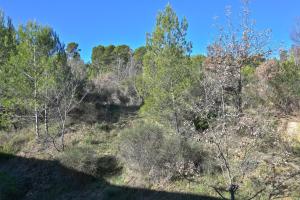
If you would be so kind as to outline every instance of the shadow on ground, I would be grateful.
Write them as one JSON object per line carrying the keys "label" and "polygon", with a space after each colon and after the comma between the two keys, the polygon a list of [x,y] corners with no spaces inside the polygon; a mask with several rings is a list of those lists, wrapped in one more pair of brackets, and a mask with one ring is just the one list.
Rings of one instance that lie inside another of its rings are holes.
{"label": "shadow on ground", "polygon": [[[12,155],[0,153],[0,200],[16,200],[20,199],[25,200],[53,200],[57,199],[62,200],[68,199],[101,200],[174,200],[217,200],[218,198],[190,194],[167,192],[136,188],[124,187],[112,185],[105,181],[103,177],[111,175],[113,175],[111,170],[106,170],[108,174],[104,172],[100,175],[104,176],[95,178],[95,177],[67,168],[62,165],[57,161],[42,160],[20,157]],[[107,162],[107,158],[103,158],[102,161]],[[118,171],[114,171],[114,173],[118,173]]]}

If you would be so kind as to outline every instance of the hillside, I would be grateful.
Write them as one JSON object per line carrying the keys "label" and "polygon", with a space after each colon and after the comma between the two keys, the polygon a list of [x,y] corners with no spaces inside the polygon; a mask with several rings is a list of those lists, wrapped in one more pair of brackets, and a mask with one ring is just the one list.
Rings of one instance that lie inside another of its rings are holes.
{"label": "hillside", "polygon": [[31,21],[16,28],[9,17],[0,11],[0,200],[65,200],[69,199],[126,200],[202,199],[259,200],[300,200],[300,19],[291,32],[292,46],[285,49],[275,49],[270,29],[258,30],[250,14],[250,1],[243,0],[241,12],[237,15],[227,6],[225,14],[226,21],[216,26],[215,38],[208,45],[205,55],[193,54],[193,46],[189,36],[187,18],[178,16],[169,2],[157,15],[152,32],[146,34],[145,45],[134,49],[116,40],[116,45],[98,45],[92,48],[90,62],[84,62],[81,46],[76,42],[63,43],[57,33],[50,27]]}

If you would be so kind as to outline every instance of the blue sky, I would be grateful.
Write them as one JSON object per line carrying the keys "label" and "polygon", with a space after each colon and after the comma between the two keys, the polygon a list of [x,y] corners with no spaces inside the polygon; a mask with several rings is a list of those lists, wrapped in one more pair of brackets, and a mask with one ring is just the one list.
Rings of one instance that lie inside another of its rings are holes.
{"label": "blue sky", "polygon": [[[78,42],[81,49],[82,56],[85,61],[89,61],[93,47],[100,44],[104,45],[115,44],[129,44],[133,49],[145,44],[145,34],[153,30],[155,23],[155,18],[158,11],[163,9],[168,2],[172,5],[179,17],[186,16],[189,23],[189,31],[188,38],[193,42],[193,54],[205,53],[206,47],[214,38],[215,30],[212,25],[214,22],[214,16],[224,16],[224,10],[227,5],[231,5],[234,13],[237,17],[241,6],[240,0],[136,0],[50,0],[0,0],[0,7],[6,14],[12,18],[15,25],[23,24],[30,20],[35,20],[41,24],[51,26],[59,35],[62,41],[66,44],[73,41]],[[300,0],[252,0],[251,6],[252,12],[252,16],[257,22],[258,29],[272,28],[272,45],[278,47],[283,43],[284,47],[289,47],[291,43],[289,35],[296,18],[300,16]]]}

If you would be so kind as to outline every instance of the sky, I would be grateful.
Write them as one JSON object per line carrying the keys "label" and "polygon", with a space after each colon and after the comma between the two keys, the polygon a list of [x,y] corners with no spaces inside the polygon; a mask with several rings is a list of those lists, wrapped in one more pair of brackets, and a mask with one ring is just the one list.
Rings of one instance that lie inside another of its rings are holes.
{"label": "sky", "polygon": [[[81,55],[85,62],[89,62],[91,58],[92,48],[98,45],[115,45],[126,44],[134,49],[145,44],[146,33],[152,32],[154,28],[157,12],[163,10],[166,5],[170,3],[176,12],[179,18],[186,17],[189,23],[188,38],[193,44],[193,54],[205,54],[207,45],[212,42],[216,34],[216,30],[213,26],[216,16],[223,17],[226,6],[231,5],[234,17],[234,21],[238,22],[240,9],[241,11],[241,0],[71,0],[0,0],[0,8],[4,11],[6,15],[11,17],[15,26],[23,24],[30,20],[34,20],[40,24],[52,27],[58,34],[62,42],[66,44],[70,42],[78,42],[81,50]],[[272,36],[271,43],[273,48],[283,47],[288,48],[291,44],[289,35],[296,20],[300,15],[300,0],[251,0],[251,17],[255,19],[258,30],[262,30],[268,28],[272,29]]]}

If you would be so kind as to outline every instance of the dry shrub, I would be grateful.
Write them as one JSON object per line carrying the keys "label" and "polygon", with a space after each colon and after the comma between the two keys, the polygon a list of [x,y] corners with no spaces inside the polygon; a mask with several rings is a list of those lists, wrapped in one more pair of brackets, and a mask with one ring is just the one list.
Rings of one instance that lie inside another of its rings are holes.
{"label": "dry shrub", "polygon": [[119,150],[121,159],[128,168],[151,182],[155,182],[163,180],[168,181],[175,178],[180,178],[184,176],[190,176],[196,174],[199,170],[204,169],[204,158],[206,155],[203,151],[193,148],[184,140],[180,136],[169,131],[157,125],[145,123],[137,123],[131,128],[124,130],[121,134]]}
{"label": "dry shrub", "polygon": [[108,90],[113,91],[117,89],[118,87],[118,81],[116,75],[112,73],[107,73],[105,74],[99,75],[94,78],[93,79],[92,81],[94,85],[96,90],[99,91]]}
{"label": "dry shrub", "polygon": [[103,96],[106,101],[106,103],[111,104],[133,105],[139,105],[141,104],[141,100],[138,95],[136,90],[134,81],[132,79],[120,80],[118,79],[117,75],[111,72],[105,74],[99,75],[92,79],[93,86],[96,92]]}
{"label": "dry shrub", "polygon": [[277,61],[273,60],[269,60],[265,62],[264,62],[256,68],[256,72],[255,73],[258,78],[262,81],[263,80],[270,80],[274,78],[278,73],[279,68],[278,63]]}

